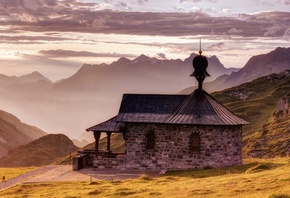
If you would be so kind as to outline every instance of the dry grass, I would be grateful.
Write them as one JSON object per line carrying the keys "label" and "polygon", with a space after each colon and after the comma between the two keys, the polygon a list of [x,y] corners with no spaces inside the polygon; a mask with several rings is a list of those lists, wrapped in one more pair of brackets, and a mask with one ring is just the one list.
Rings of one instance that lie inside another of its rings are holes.
{"label": "dry grass", "polygon": [[0,178],[2,182],[3,176],[5,176],[5,180],[7,180],[15,177],[25,173],[33,170],[37,168],[34,167],[24,167],[20,168],[0,168]]}
{"label": "dry grass", "polygon": [[[258,198],[286,198],[290,197],[290,158],[282,158],[275,160],[249,160],[250,164],[241,166],[217,169],[184,171],[177,173],[171,172],[163,177],[155,178],[151,178],[145,175],[142,176],[138,179],[130,179],[122,181],[107,181],[81,182],[42,183],[24,184],[13,187],[4,191],[0,192],[0,197],[58,197],[62,198],[85,197],[112,197],[116,198],[121,197],[176,197],[180,198],[195,197],[237,197],[241,198],[245,197]],[[259,169],[259,171],[249,171],[252,169]]]}

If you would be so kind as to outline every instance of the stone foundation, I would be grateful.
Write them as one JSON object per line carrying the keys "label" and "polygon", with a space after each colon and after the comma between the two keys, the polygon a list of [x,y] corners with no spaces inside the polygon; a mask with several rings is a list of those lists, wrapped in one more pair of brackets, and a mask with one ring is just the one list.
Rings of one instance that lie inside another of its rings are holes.
{"label": "stone foundation", "polygon": [[98,156],[100,157],[96,158],[95,156],[94,161],[94,163],[93,164],[95,168],[102,169],[117,169],[122,170],[120,169],[125,169],[125,159],[124,155],[119,155],[114,158],[110,158]]}

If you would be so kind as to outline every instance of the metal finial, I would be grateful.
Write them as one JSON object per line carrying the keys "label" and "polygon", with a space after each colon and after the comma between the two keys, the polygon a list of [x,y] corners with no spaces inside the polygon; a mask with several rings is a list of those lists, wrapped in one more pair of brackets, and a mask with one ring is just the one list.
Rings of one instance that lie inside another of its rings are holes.
{"label": "metal finial", "polygon": [[200,46],[199,55],[203,54],[202,53],[201,46],[201,37],[200,40]]}

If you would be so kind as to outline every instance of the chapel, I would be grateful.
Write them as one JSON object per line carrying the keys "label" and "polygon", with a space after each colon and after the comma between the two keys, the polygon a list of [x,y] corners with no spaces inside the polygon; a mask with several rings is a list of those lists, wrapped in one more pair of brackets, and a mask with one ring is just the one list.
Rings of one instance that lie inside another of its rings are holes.
{"label": "chapel", "polygon": [[[154,170],[177,170],[198,168],[230,166],[242,164],[242,126],[248,124],[248,122],[237,116],[215,99],[202,88],[203,81],[209,75],[206,70],[208,65],[207,59],[200,50],[198,55],[192,61],[194,72],[190,75],[195,77],[198,82],[198,88],[189,95],[142,94],[124,94],[120,106],[118,114],[112,118],[104,122],[91,127],[85,130],[93,133],[95,138],[95,149],[93,154],[90,158],[86,160],[86,164],[91,164],[98,169],[115,169]],[[125,152],[122,154],[115,154],[110,151],[110,138],[112,133],[121,133],[124,139],[125,145]],[[107,152],[99,151],[99,140],[103,132],[107,137]],[[81,166],[79,161],[74,170]]]}

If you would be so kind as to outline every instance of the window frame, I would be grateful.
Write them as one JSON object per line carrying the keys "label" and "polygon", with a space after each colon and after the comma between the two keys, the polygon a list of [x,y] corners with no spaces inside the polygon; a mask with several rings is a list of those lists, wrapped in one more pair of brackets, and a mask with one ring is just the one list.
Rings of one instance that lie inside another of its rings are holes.
{"label": "window frame", "polygon": [[200,153],[201,149],[201,138],[199,133],[192,133],[190,136],[190,149],[191,153]]}
{"label": "window frame", "polygon": [[150,132],[147,132],[146,137],[146,150],[154,150],[156,145],[156,135],[155,130],[156,129],[152,128],[148,131]]}

